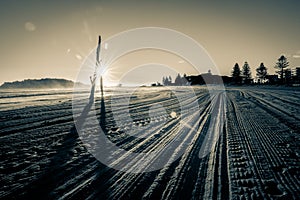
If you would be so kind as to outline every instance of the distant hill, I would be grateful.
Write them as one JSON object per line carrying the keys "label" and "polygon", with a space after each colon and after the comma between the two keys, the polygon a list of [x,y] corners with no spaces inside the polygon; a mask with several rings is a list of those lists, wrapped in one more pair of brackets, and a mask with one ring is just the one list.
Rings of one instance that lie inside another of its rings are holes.
{"label": "distant hill", "polygon": [[[3,83],[0,87],[0,89],[34,89],[61,88],[71,88],[73,87],[75,83],[73,82],[74,81],[64,79],[48,78],[45,78],[41,79],[26,79],[22,81],[7,82]],[[79,86],[86,87],[86,85],[82,83],[76,83],[77,84],[79,84]]]}

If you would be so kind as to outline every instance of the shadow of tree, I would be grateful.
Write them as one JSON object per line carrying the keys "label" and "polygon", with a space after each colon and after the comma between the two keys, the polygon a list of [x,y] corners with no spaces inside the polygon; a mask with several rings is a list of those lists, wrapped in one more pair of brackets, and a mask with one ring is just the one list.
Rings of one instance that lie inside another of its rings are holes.
{"label": "shadow of tree", "polygon": [[[70,176],[74,170],[79,170],[73,167],[72,167],[70,173],[69,171],[67,163],[73,159],[73,154],[70,152],[73,152],[75,148],[79,148],[80,139],[77,130],[80,130],[83,126],[94,103],[94,96],[92,100],[91,97],[88,102],[79,116],[75,119],[73,119],[74,123],[69,132],[69,134],[64,135],[62,139],[61,145],[53,147],[56,152],[50,159],[50,161],[46,168],[44,172],[38,179],[34,181],[26,188],[25,196],[21,198],[30,199],[55,198],[55,194],[51,194],[56,189],[58,183],[66,178],[66,176]],[[103,130],[105,130],[105,104],[103,94],[101,100],[101,104],[100,125]],[[101,163],[98,167],[104,168]],[[91,162],[96,158],[91,157]],[[84,165],[78,167],[84,168]]]}
{"label": "shadow of tree", "polygon": [[103,92],[101,95],[101,99],[100,114],[100,127],[101,127],[103,131],[107,131],[106,128],[106,111],[104,99]]}

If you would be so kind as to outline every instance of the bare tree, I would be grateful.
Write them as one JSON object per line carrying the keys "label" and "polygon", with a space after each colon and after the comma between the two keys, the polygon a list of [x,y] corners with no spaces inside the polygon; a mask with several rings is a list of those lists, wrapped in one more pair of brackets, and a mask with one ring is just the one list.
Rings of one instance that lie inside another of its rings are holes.
{"label": "bare tree", "polygon": [[[100,56],[101,40],[101,36],[99,36],[97,49],[96,52],[96,61],[95,70],[93,76],[90,76],[91,85],[92,85],[89,99],[91,104],[92,103],[94,102],[94,96],[96,83],[97,75],[98,68],[100,64]],[[100,80],[101,94],[103,95],[102,79],[102,75],[100,78]]]}

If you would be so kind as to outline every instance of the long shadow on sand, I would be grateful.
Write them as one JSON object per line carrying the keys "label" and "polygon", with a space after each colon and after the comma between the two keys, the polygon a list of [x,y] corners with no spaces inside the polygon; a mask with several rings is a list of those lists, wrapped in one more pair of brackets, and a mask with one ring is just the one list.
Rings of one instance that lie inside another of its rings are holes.
{"label": "long shadow on sand", "polygon": [[[24,188],[25,197],[22,195],[24,199],[41,199],[56,198],[60,194],[54,194],[53,192],[57,186],[61,184],[63,180],[68,180],[72,179],[71,177],[75,175],[84,168],[86,168],[86,165],[95,161],[97,162],[95,158],[89,155],[85,155],[82,157],[80,157],[82,164],[78,165],[72,165],[68,164],[74,157],[73,153],[76,148],[81,148],[79,147],[80,141],[79,136],[77,130],[80,130],[84,124],[94,102],[90,100],[88,104],[84,108],[80,116],[78,117],[70,130],[69,134],[66,134],[62,140],[61,145],[55,148],[56,154],[51,157],[50,161],[45,170],[43,174],[35,181],[30,184],[28,188]],[[104,99],[102,96],[101,101],[100,127],[105,131],[105,106]],[[108,168],[106,166],[99,162],[97,164],[100,169]]]}

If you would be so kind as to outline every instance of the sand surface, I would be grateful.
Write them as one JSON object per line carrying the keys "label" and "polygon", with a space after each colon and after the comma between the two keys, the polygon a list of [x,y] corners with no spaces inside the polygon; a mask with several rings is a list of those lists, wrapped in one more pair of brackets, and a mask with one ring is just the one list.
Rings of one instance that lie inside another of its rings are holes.
{"label": "sand surface", "polygon": [[[93,149],[79,139],[74,123],[72,105],[73,90],[29,91],[1,91],[0,106],[0,199],[17,198],[63,199],[67,198],[82,199],[227,199],[274,199],[281,198],[298,199],[300,194],[300,91],[288,88],[279,88],[235,87],[227,88],[226,93],[222,92],[210,95],[204,87],[194,87],[195,95],[190,93],[183,88],[172,88],[176,93],[177,97],[164,87],[144,88],[132,94],[130,100],[130,120],[123,112],[128,105],[122,98],[132,90],[124,88],[117,92],[107,90],[105,94],[106,114],[106,134],[108,139],[122,149],[138,153],[156,151],[157,156],[144,160],[141,156],[126,163],[127,167],[142,171],[160,159],[164,152],[163,147],[177,140],[173,155],[165,161],[164,168],[144,173],[131,173],[117,170],[107,166],[95,158],[89,151]],[[86,117],[86,125],[93,114],[100,120],[100,97],[96,96],[94,105]],[[97,137],[93,123],[86,130],[90,137]],[[82,98],[77,103],[83,106],[87,103],[86,92],[82,92]],[[116,164],[126,160],[126,154],[119,156]],[[207,155],[201,156],[202,149],[209,151]],[[206,138],[216,142],[208,145]],[[180,120],[184,120],[186,126],[180,126]],[[189,105],[196,101],[198,108]],[[108,103],[114,97],[114,106]],[[207,134],[218,131],[222,134]],[[118,123],[114,115],[119,115]],[[81,113],[79,108],[75,113]],[[182,104],[186,109],[181,110]]]}

